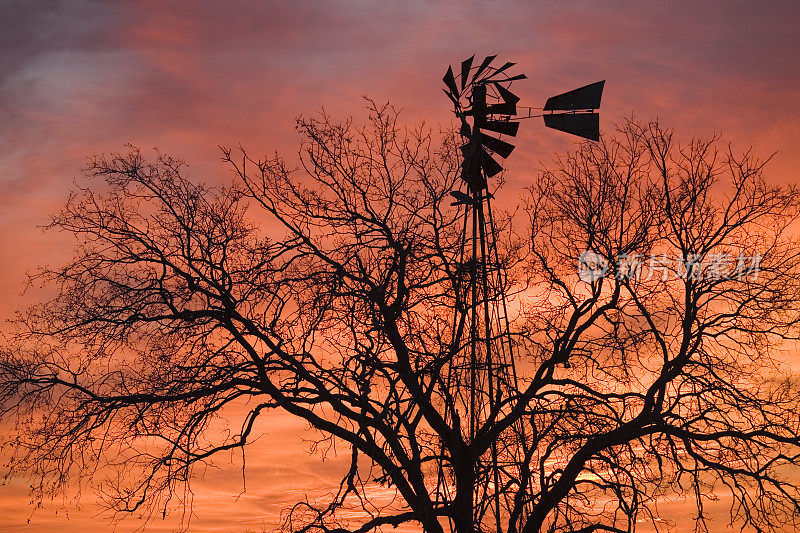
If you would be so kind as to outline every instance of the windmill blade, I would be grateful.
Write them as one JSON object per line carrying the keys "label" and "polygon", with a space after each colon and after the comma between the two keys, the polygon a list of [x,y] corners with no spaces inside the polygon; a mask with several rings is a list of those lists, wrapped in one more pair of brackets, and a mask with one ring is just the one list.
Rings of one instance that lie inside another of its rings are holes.
{"label": "windmill blade", "polygon": [[498,91],[501,97],[505,103],[514,104],[519,103],[520,98],[514,94],[508,89],[498,83],[494,83],[495,87]]}
{"label": "windmill blade", "polygon": [[[464,159],[462,163],[462,168],[467,169],[471,168],[473,161],[479,160],[481,168],[487,173],[487,178],[502,171],[502,166],[496,162],[483,145],[477,145],[477,152],[472,152],[473,143],[466,143],[460,147]],[[508,154],[513,150],[514,146],[499,140],[484,136],[481,136],[481,140],[490,139],[509,146],[510,148],[497,146],[498,150]],[[499,152],[495,152],[504,157]]]}
{"label": "windmill blade", "polygon": [[507,82],[525,79],[528,77],[524,74],[520,74],[512,77],[507,78],[501,81],[506,82]]}
{"label": "windmill blade", "polygon": [[558,130],[595,141],[599,141],[599,114],[595,113],[564,113],[560,114],[547,114],[543,115],[545,126]]}
{"label": "windmill blade", "polygon": [[480,163],[486,177],[491,177],[499,173],[503,170],[502,166],[493,159],[485,150],[481,150],[481,159]]}
{"label": "windmill blade", "polygon": [[510,68],[516,64],[516,63],[512,62],[508,62],[493,72],[492,75],[493,76],[497,75]]}
{"label": "windmill blade", "polygon": [[490,64],[497,56],[496,53],[495,55],[487,56],[483,61],[474,74],[471,81],[474,82],[487,68]]}
{"label": "windmill blade", "polygon": [[504,159],[508,157],[513,150],[515,146],[499,139],[482,134],[480,138],[481,145],[484,146]]}
{"label": "windmill blade", "polygon": [[516,136],[519,128],[519,122],[501,121],[486,121],[483,126],[483,130],[484,129],[496,132],[502,134],[510,136]]}
{"label": "windmill blade", "polygon": [[461,65],[461,89],[463,90],[465,87],[467,82],[467,78],[471,69],[473,60],[475,56],[474,55],[468,59],[463,61]]}
{"label": "windmill blade", "polygon": [[443,76],[443,81],[450,90],[453,96],[457,98],[459,93],[455,80],[453,72],[451,65],[447,71],[444,77]]}
{"label": "windmill blade", "polygon": [[605,80],[602,80],[552,97],[547,100],[543,110],[568,110],[591,109],[599,109]]}

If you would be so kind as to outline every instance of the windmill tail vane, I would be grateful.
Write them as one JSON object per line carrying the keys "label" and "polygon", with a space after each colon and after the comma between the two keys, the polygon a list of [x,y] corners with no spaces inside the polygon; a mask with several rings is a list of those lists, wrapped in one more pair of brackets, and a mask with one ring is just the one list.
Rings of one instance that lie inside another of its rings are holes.
{"label": "windmill tail vane", "polygon": [[[445,382],[449,384],[448,396],[459,400],[445,407],[445,416],[464,431],[468,443],[512,405],[508,400],[519,391],[505,290],[506,284],[491,207],[493,197],[488,188],[488,180],[504,170],[499,160],[507,159],[516,147],[502,137],[515,138],[522,119],[542,117],[545,126],[591,140],[599,140],[599,109],[604,81],[594,83],[548,98],[539,115],[532,114],[531,109],[518,105],[520,98],[511,91],[512,82],[525,79],[525,74],[511,74],[514,62],[506,62],[498,67],[493,65],[496,55],[489,56],[477,63],[474,56],[462,61],[457,75],[451,65],[443,77],[444,91],[453,105],[455,115],[460,121],[459,133],[465,142],[460,147],[463,158],[459,175],[467,187],[466,191],[454,190],[450,194],[463,222],[456,268],[458,279],[454,284],[451,346]],[[508,429],[513,435],[505,440],[501,437],[476,464],[473,498],[473,521],[478,532],[487,528],[499,532],[504,518],[508,518],[515,490],[526,489],[515,485],[520,476],[513,471],[523,463],[518,448],[507,443],[525,439],[525,428],[520,424]],[[437,498],[441,503],[452,500],[453,482],[442,443],[442,452],[438,467]],[[527,115],[518,115],[518,108],[527,109]]]}

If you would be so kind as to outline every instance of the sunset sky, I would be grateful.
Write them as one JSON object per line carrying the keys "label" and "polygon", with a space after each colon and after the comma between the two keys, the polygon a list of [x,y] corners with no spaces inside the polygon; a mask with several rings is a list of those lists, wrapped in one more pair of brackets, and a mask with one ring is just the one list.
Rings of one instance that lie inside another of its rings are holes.
{"label": "sunset sky", "polygon": [[[773,182],[798,181],[800,165],[800,4],[792,1],[671,2],[527,1],[326,1],[124,2],[0,0],[0,273],[0,317],[5,319],[39,294],[20,295],[26,271],[71,254],[73,238],[57,233],[42,235],[40,227],[63,202],[89,155],[123,149],[127,142],[186,160],[191,176],[213,182],[233,179],[221,161],[218,145],[242,145],[255,154],[295,154],[299,138],[293,120],[324,107],[335,116],[363,116],[363,95],[402,106],[406,121],[450,124],[452,115],[440,81],[447,66],[475,54],[515,61],[529,79],[514,85],[522,105],[541,106],[548,96],[606,78],[600,129],[607,133],[627,117],[656,118],[675,129],[680,138],[719,133],[741,151],[751,146],[762,157],[777,152],[767,172]],[[282,507],[310,491],[326,491],[339,463],[306,455],[301,423],[276,416],[262,423],[263,436],[247,458],[247,490],[242,495],[241,457],[232,457],[198,483],[191,531],[240,531],[274,525]],[[59,531],[112,530],[86,492],[80,510],[70,502],[33,512],[23,482],[14,479],[0,489],[0,531]],[[532,120],[523,122],[516,152],[509,158],[506,195],[514,199],[555,151],[568,149],[574,139]],[[177,525],[178,516],[155,521],[147,531],[167,531]],[[721,516],[715,523],[724,531],[724,504],[710,507]],[[141,524],[135,520],[119,524],[116,531],[130,531]],[[674,502],[675,516],[686,518],[688,511]]]}

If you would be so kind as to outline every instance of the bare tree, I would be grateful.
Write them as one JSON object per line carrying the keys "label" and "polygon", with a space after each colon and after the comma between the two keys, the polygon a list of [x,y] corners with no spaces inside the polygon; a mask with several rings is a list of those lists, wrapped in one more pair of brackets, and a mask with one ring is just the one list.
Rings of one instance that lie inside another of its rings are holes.
{"label": "bare tree", "polygon": [[[447,194],[461,185],[456,137],[400,127],[395,109],[372,105],[367,124],[337,123],[324,114],[297,122],[304,139],[298,170],[278,157],[255,160],[242,151],[222,150],[237,179],[233,185],[209,187],[186,179],[180,162],[162,155],[150,163],[137,151],[93,158],[86,174],[93,180],[73,195],[50,225],[79,237],[76,257],[62,268],[46,268],[33,278],[58,288],[55,298],[22,314],[0,358],[3,415],[17,422],[7,439],[14,449],[12,467],[30,474],[37,497],[52,495],[77,474],[116,471],[115,483],[102,486],[110,507],[122,512],[163,509],[190,482],[194,469],[223,451],[247,447],[260,414],[277,409],[301,418],[352,457],[332,500],[300,502],[286,513],[286,528],[295,531],[367,531],[414,521],[426,531],[632,531],[643,519],[663,528],[657,503],[670,494],[689,494],[697,504],[697,529],[705,529],[704,502],[719,489],[732,493],[731,520],[765,531],[796,523],[800,498],[791,476],[799,451],[796,380],[781,365],[781,349],[796,333],[800,287],[796,247],[786,235],[798,212],[797,190],[768,185],[754,156],[717,153],[715,140],[678,145],[658,124],[627,124],[616,138],[582,145],[545,171],[526,197],[531,232],[515,231],[509,215],[495,220],[505,292],[521,311],[509,321],[521,383],[468,439],[447,369],[454,352],[452,323],[467,312],[458,297],[464,274],[462,226],[465,205],[451,206]],[[230,405],[247,405],[247,412],[228,436],[213,440],[221,412]],[[503,483],[481,496],[474,493],[475,476],[500,469]],[[397,492],[396,502],[382,506],[374,496],[378,487]],[[583,251],[592,251],[595,263],[578,274],[576,261]],[[500,525],[485,510],[494,496],[502,505]],[[485,458],[495,446],[503,460],[487,467]]]}

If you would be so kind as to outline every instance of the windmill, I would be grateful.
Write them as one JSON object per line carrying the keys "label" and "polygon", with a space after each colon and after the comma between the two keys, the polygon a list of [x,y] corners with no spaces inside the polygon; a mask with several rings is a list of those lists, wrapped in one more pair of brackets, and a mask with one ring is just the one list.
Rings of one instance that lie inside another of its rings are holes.
{"label": "windmill", "polygon": [[[451,358],[446,379],[451,397],[457,399],[445,414],[462,427],[466,442],[473,442],[487,423],[502,415],[508,404],[506,400],[519,389],[510,330],[502,264],[496,240],[496,230],[492,213],[489,180],[504,169],[496,158],[507,159],[515,147],[502,137],[516,137],[522,119],[542,117],[547,127],[595,141],[599,139],[599,109],[604,80],[548,98],[540,113],[533,113],[534,109],[517,105],[520,99],[510,89],[512,82],[527,78],[524,74],[508,75],[515,63],[509,61],[496,68],[494,54],[475,65],[474,56],[462,61],[458,75],[450,66],[444,77],[445,93],[451,101],[460,124],[459,132],[465,142],[460,148],[463,156],[459,177],[467,189],[450,192],[463,220],[461,236],[462,243],[455,284],[454,309],[450,347]],[[513,469],[520,464],[519,451],[513,446],[505,446],[503,442],[493,442],[489,452],[477,461],[473,497],[473,523],[477,532],[491,526],[499,533],[503,514],[510,507],[508,492],[499,488],[514,482]],[[452,489],[447,482],[443,458],[438,470],[437,499],[449,500]],[[520,426],[512,429],[524,443],[524,429]]]}

